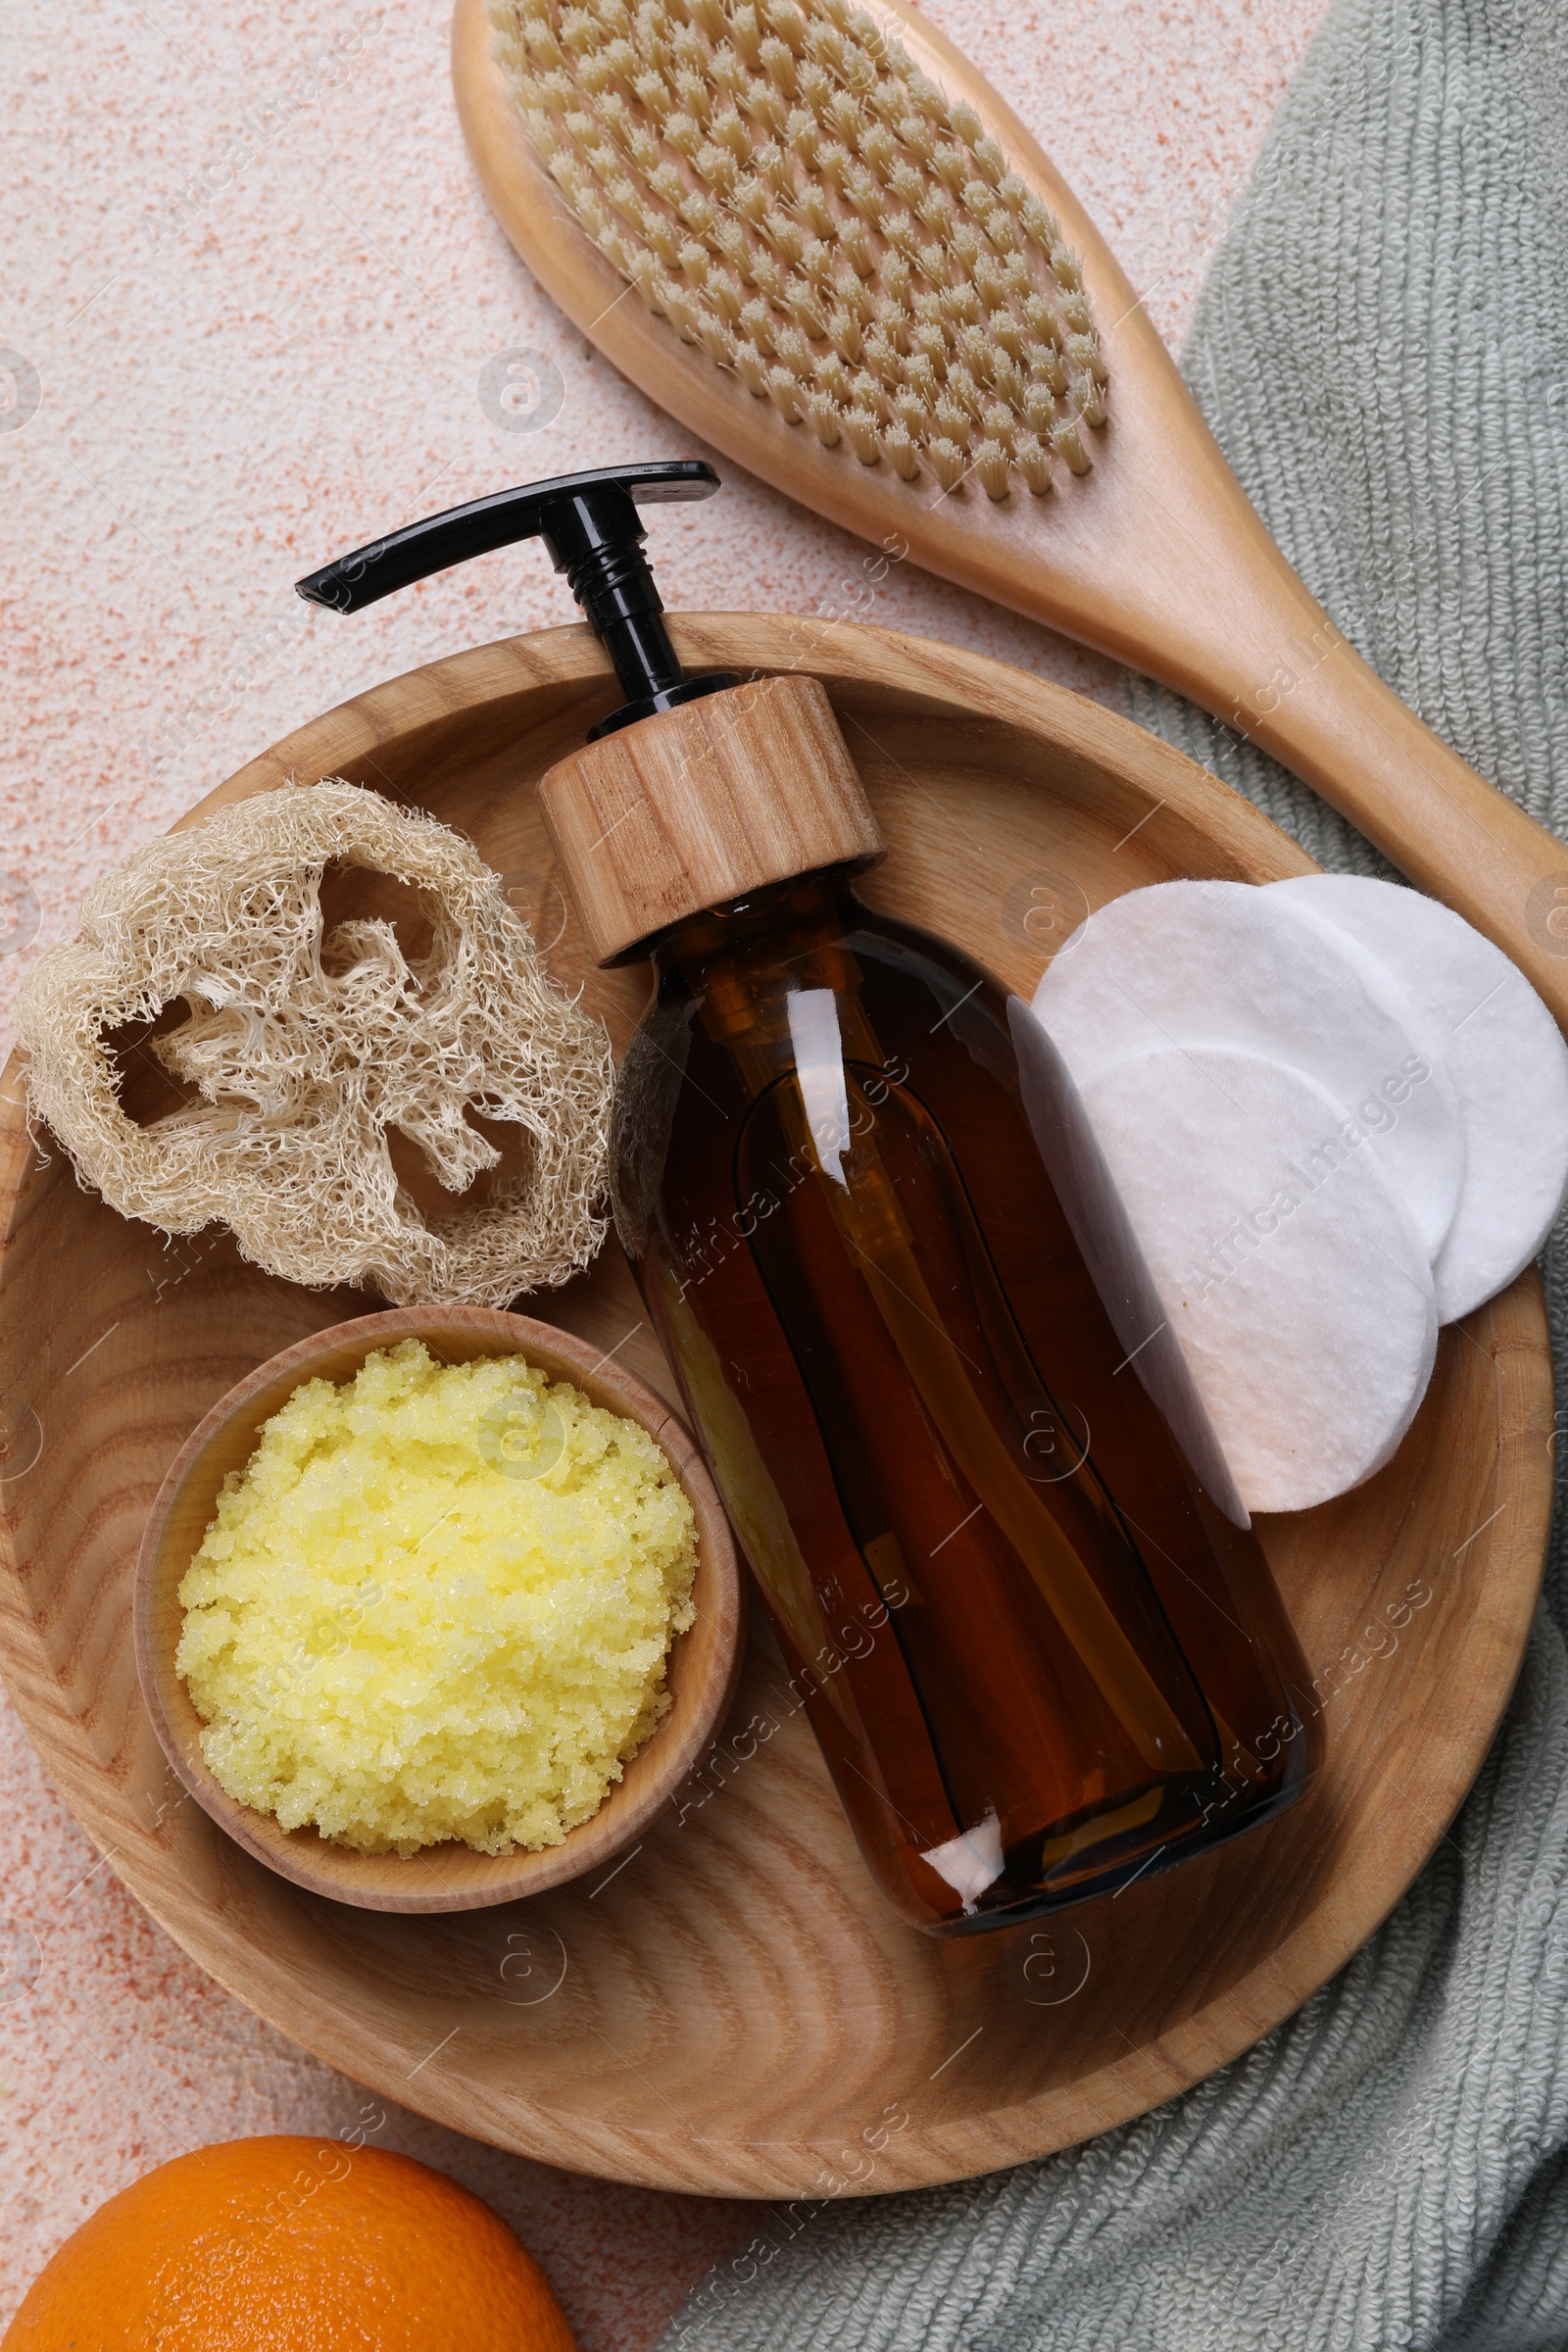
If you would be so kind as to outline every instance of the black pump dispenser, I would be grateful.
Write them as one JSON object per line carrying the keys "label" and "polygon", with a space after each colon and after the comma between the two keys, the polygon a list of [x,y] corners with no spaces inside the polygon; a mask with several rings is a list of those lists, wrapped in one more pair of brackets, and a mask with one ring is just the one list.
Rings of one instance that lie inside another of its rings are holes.
{"label": "black pump dispenser", "polygon": [[519,540],[541,537],[612,661],[628,701],[590,730],[590,742],[644,718],[741,683],[736,672],[684,675],[662,619],[663,607],[645,555],[638,505],[708,499],[721,486],[717,473],[707,462],[680,459],[585,471],[515,487],[419,520],[346,556],[295,583],[305,601],[352,613],[421,578]]}

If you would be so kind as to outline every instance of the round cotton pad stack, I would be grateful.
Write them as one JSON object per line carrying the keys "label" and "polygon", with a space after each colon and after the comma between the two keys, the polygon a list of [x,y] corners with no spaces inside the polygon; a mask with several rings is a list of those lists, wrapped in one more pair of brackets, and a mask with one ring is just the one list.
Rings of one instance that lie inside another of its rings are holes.
{"label": "round cotton pad stack", "polygon": [[1318,921],[1281,890],[1234,883],[1176,881],[1134,891],[1096,911],[1045,972],[1033,1004],[1081,1088],[1102,1071],[1133,1055],[1170,1047],[1229,1049],[1289,1064],[1316,1082],[1365,1135],[1367,1149],[1399,1193],[1430,1260],[1436,1257],[1455,1214],[1464,1171],[1464,1130],[1438,1035],[1375,959]]}
{"label": "round cotton pad stack", "polygon": [[1390,1459],[1415,1413],[1433,1368],[1438,1322],[1427,1253],[1404,1205],[1370,1148],[1327,1091],[1301,1072],[1262,1056],[1206,1048],[1165,1048],[1094,1069],[1080,1082],[1086,1108],[1244,1501],[1254,1512],[1303,1509],[1358,1484]]}
{"label": "round cotton pad stack", "polygon": [[1466,1143],[1465,1171],[1453,1221],[1433,1266],[1440,1322],[1460,1317],[1506,1286],[1539,1253],[1568,1189],[1568,1050],[1544,1004],[1509,958],[1448,907],[1408,888],[1364,877],[1323,874],[1269,885],[1263,896],[1280,897],[1333,926],[1379,959],[1441,1028],[1444,1053],[1455,1085]]}

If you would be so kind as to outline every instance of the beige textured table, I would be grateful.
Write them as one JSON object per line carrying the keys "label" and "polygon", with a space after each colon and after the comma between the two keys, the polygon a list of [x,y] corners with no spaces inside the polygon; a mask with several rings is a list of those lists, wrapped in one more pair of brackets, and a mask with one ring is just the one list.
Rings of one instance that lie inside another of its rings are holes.
{"label": "beige textured table", "polygon": [[[280,0],[275,7],[105,0],[85,18],[32,3],[15,17],[0,84],[11,198],[0,347],[0,476],[8,548],[6,724],[0,730],[0,1017],[37,945],[69,934],[84,887],[270,740],[371,681],[475,642],[571,617],[569,600],[538,550],[512,550],[421,586],[354,623],[296,604],[293,576],[393,524],[537,474],[688,450],[686,440],[568,329],[512,256],[474,187],[449,96],[444,0]],[[743,2208],[600,2183],[502,2155],[377,2100],[297,2049],[207,1981],[142,1913],[66,1812],[6,1704],[0,1704],[0,2323],[53,2248],[105,2197],[177,2150],[260,2131],[355,2132],[439,2164],[491,2199],[546,2265],[588,2352],[639,2352],[744,2224]],[[1173,343],[1184,335],[1203,269],[1323,0],[941,0],[931,14],[981,65],[1074,181]],[[948,639],[1103,694],[1110,673],[1023,622],[904,566],[866,603],[854,542],[731,470],[723,498],[654,522],[662,588],[670,606],[827,612]],[[560,398],[519,416],[497,393],[517,354]]]}

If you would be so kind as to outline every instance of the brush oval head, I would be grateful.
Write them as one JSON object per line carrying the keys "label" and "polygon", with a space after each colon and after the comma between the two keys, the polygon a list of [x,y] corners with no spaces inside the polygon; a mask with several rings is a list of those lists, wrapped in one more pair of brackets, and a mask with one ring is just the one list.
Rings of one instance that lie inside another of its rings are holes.
{"label": "brush oval head", "polygon": [[587,236],[647,309],[783,419],[861,462],[950,494],[970,476],[997,502],[1020,485],[1041,496],[1061,468],[1088,472],[1091,429],[1104,424],[1107,372],[1075,255],[1055,216],[964,99],[951,97],[868,13],[831,0],[488,0],[497,56],[537,156]]}
{"label": "brush oval head", "polygon": [[1071,188],[981,74],[903,0],[454,0],[452,77],[463,129],[490,206],[529,271],[619,372],[709,446],[882,550],[869,578],[817,612],[863,618],[885,565],[907,559],[1229,710],[1244,681],[1213,690],[1205,673],[1235,665],[1237,540],[1267,552],[1306,614],[1317,611],[1270,546],[1131,285]]}
{"label": "brush oval head", "polygon": [[825,600],[820,614],[864,618],[885,565],[907,558],[1229,712],[1277,658],[1278,642],[1322,620],[1237,485],[1138,296],[1072,190],[983,75],[903,0],[454,0],[453,73],[460,117],[485,194],[515,249],[564,312],[626,377],[709,445],[883,551],[842,603]]}
{"label": "brush oval head", "polygon": [[[1505,949],[1568,1031],[1568,980],[1538,916],[1562,875],[1562,846],[1421,725],[1344,639],[1279,550],[1229,467],[1135,292],[1082,205],[995,89],[906,0],[454,0],[454,83],[464,129],[486,195],[514,245],[563,310],[625,376],[699,437],[883,552],[817,615],[864,618],[890,562],[912,561],[1155,678],[1245,733],[1336,807],[1406,873]],[[810,619],[794,624],[803,663],[813,660]]]}

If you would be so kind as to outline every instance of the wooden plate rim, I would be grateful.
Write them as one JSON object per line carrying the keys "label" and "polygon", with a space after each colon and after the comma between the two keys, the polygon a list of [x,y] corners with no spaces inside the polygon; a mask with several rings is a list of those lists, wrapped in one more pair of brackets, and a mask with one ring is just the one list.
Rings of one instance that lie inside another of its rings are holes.
{"label": "wooden plate rim", "polygon": [[[1498,1439],[1494,1479],[1513,1488],[1514,1507],[1473,1539],[1466,1567],[1484,1586],[1466,1725],[1442,1741],[1397,1869],[1351,1862],[1332,1937],[1319,1911],[1215,2000],[1126,2056],[1043,2091],[907,2133],[865,2183],[847,2182],[835,2194],[876,2194],[939,2184],[1037,2157],[1140,2116],[1244,2052],[1327,1982],[1384,1919],[1427,1861],[1481,1765],[1517,1677],[1539,1592],[1551,1500],[1550,1457],[1528,1450],[1551,1419],[1549,1351],[1541,1280],[1533,1268],[1465,1326],[1495,1366]],[[115,1849],[100,1765],[83,1750],[77,1723],[41,1649],[7,1514],[2,1542],[9,1590],[0,1590],[0,1667],[20,1714],[78,1819],[134,1894],[202,1967],[277,2029],[357,2079],[439,2121],[531,2156],[652,2186],[757,2197],[799,2194],[781,2161],[827,2143],[735,2139],[716,2152],[698,2135],[572,2115],[570,2151],[563,2155],[561,2116],[545,2101],[498,2100],[484,2084],[428,2071],[413,2095],[405,2073],[336,2015],[302,2032],[289,1974],[256,1953],[243,1975],[220,1939],[180,1913],[155,1837],[132,1850]],[[1097,792],[1180,858],[1187,843],[1255,881],[1313,869],[1312,860],[1241,796],[1168,745],[1088,699],[986,658],[868,625],[748,613],[674,616],[670,632],[685,660],[770,672],[802,667],[824,683],[1022,729],[1043,747],[1095,767]],[[590,633],[574,625],[471,649],[371,688],[295,730],[205,797],[175,827],[198,823],[216,808],[300,774],[359,765],[375,784],[377,744],[410,728],[409,705],[433,723],[462,707],[504,702],[536,686],[576,689],[597,679],[607,710],[615,697]],[[0,1079],[0,1184],[9,1249],[21,1185],[32,1152],[18,1054]]]}

